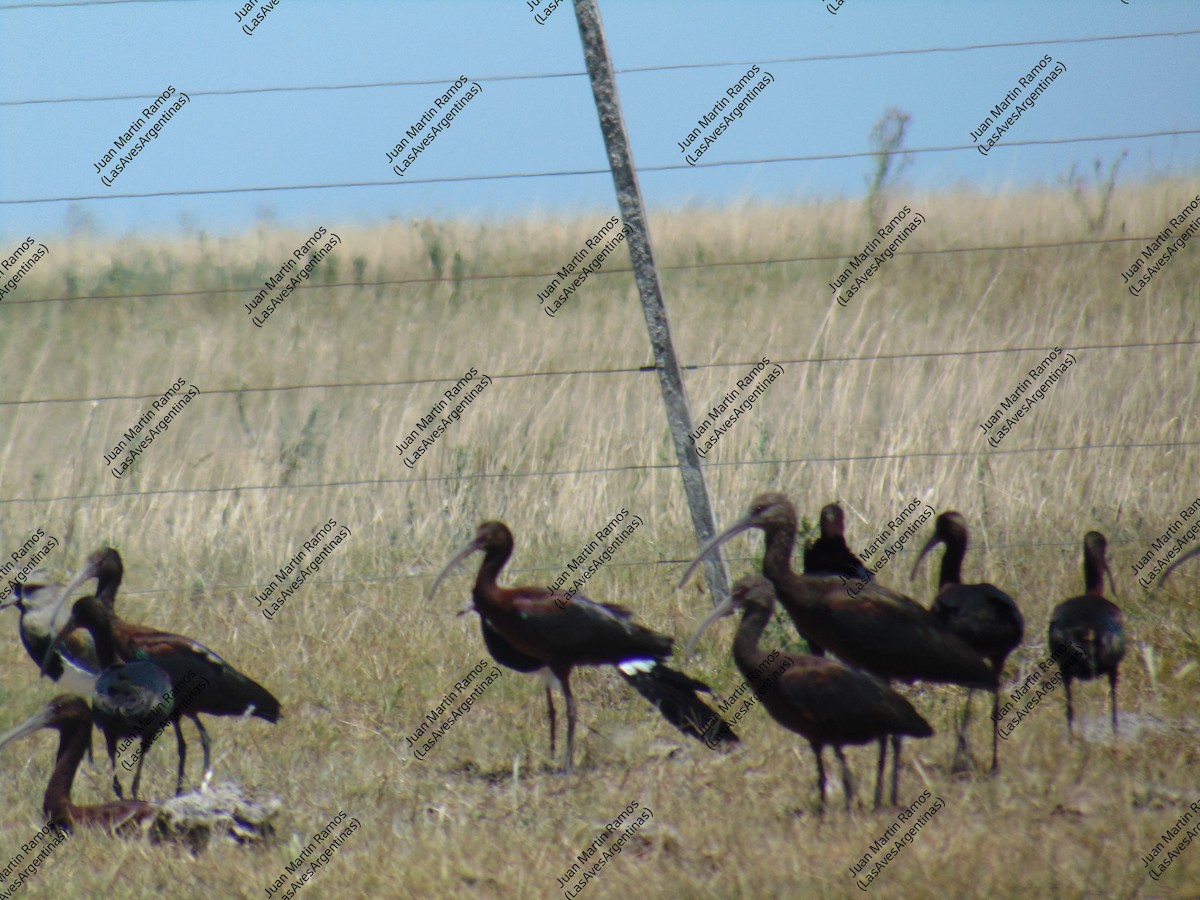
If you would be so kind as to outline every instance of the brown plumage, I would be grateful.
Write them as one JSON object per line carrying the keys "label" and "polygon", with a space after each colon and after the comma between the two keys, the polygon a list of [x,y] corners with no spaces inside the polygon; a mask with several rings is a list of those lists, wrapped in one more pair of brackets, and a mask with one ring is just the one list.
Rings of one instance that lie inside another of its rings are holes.
{"label": "brown plumage", "polygon": [[[681,580],[681,587],[706,555],[737,534],[755,527],[763,531],[766,544],[761,573],[773,584],[780,602],[791,616],[801,634],[810,637],[849,664],[887,680],[947,682],[971,688],[994,690],[998,682],[993,668],[936,617],[912,599],[874,583],[860,587],[846,584],[842,578],[796,575],[790,564],[798,523],[795,507],[783,494],[772,492],[755,497],[746,515],[702,547]],[[893,796],[897,794],[897,771],[894,767]],[[898,739],[892,743],[898,751]]]}
{"label": "brown plumage", "polygon": [[54,698],[40,711],[0,738],[0,747],[43,728],[56,729],[60,737],[55,766],[44,795],[43,810],[51,826],[69,833],[76,827],[99,829],[122,837],[142,833],[148,822],[152,840],[186,840],[195,851],[204,846],[213,834],[226,834],[239,843],[261,840],[274,834],[273,820],[281,806],[277,798],[256,799],[230,783],[171,799],[160,805],[138,800],[124,800],[91,806],[75,806],[70,797],[74,777],[85,752],[89,749],[93,721],[91,710],[81,697],[63,694]]}
{"label": "brown plumage", "polygon": [[[1006,658],[1020,643],[1023,637],[1024,623],[1022,614],[1011,596],[989,583],[962,584],[961,570],[969,539],[965,518],[959,512],[949,511],[937,516],[934,534],[925,545],[914,564],[910,578],[914,578],[923,557],[939,543],[944,543],[946,548],[942,559],[939,580],[939,590],[931,609],[934,615],[976,652],[989,661],[998,678],[1002,673]],[[964,768],[967,755],[966,734],[972,695],[968,693],[962,716],[954,769]],[[998,769],[999,684],[993,690],[993,750],[992,771]]]}
{"label": "brown plumage", "polygon": [[1125,644],[1123,615],[1119,607],[1103,597],[1103,573],[1107,572],[1110,586],[1115,591],[1106,557],[1106,540],[1100,532],[1092,531],[1085,535],[1083,545],[1084,594],[1062,602],[1053,611],[1048,630],[1049,648],[1058,661],[1064,677],[1068,731],[1073,736],[1073,710],[1071,683],[1073,679],[1090,680],[1106,674],[1110,683],[1111,720],[1114,736],[1118,729],[1117,690],[1119,666],[1124,654]]}
{"label": "brown plumage", "polygon": [[89,749],[93,722],[91,712],[86,701],[75,695],[61,695],[52,699],[46,707],[0,738],[0,747],[43,728],[52,728],[59,732],[60,737],[55,766],[44,795],[43,808],[50,825],[68,832],[77,826],[99,828],[112,833],[122,833],[135,830],[143,823],[153,819],[157,810],[153,804],[137,800],[124,800],[93,806],[78,806],[73,803],[70,796],[74,777],[85,752]]}
{"label": "brown plumage", "polygon": [[[831,745],[841,766],[847,810],[851,803],[853,789],[842,746],[878,741],[879,755],[875,793],[875,808],[881,803],[887,736],[893,736],[895,769],[899,767],[901,736],[928,737],[934,732],[907,700],[880,680],[827,658],[778,652],[768,655],[758,645],[775,606],[776,592],[770,581],[760,576],[746,576],[735,584],[732,598],[709,615],[688,644],[692,644],[711,623],[739,608],[744,611],[733,645],[734,662],[774,720],[809,740],[817,763],[820,810],[825,807],[825,775],[822,756],[824,746]],[[897,802],[894,776],[892,803]]]}
{"label": "brown plumage", "polygon": [[767,493],[754,498],[748,514],[702,548],[680,582],[685,583],[704,556],[735,535],[754,527],[764,531],[766,547],[762,572],[775,587],[779,600],[801,631],[850,664],[889,680],[943,682],[990,690],[997,684],[996,674],[984,660],[928,610],[910,598],[871,582],[853,597],[840,578],[797,575],[791,568],[790,559],[796,536],[797,517],[792,503],[781,493]]}
{"label": "brown plumage", "polygon": [[[819,519],[820,536],[804,550],[804,574],[812,576],[835,576],[860,582],[867,582],[873,579],[872,574],[849,548],[844,538],[844,515],[839,505],[835,503],[822,508]],[[825,649],[808,636],[804,635],[812,655],[825,656]]]}
{"label": "brown plumage", "polygon": [[[569,681],[571,669],[580,665],[614,665],[676,728],[701,741],[729,728],[695,693],[709,690],[708,686],[662,664],[671,655],[673,639],[632,622],[632,613],[619,605],[596,603],[578,594],[571,596],[539,586],[500,587],[496,579],[513,551],[513,534],[503,522],[491,521],[480,525],[474,538],[448,562],[428,592],[431,598],[441,581],[452,568],[476,551],[485,553],[472,592],[475,607],[489,628],[504,641],[504,646],[527,659],[541,660],[561,685],[567,705],[567,773],[572,771],[576,709]],[[737,740],[731,733],[723,739],[729,744]]]}

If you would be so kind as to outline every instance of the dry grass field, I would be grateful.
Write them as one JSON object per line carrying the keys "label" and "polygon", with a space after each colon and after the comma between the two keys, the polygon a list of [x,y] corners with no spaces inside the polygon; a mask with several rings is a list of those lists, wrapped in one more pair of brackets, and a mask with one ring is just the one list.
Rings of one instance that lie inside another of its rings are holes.
{"label": "dry grass field", "polygon": [[[674,458],[632,276],[591,277],[554,319],[541,314],[536,293],[610,214],[601,212],[566,221],[400,222],[365,228],[320,221],[223,237],[45,240],[51,253],[0,307],[0,551],[6,557],[40,527],[61,543],[45,563],[64,580],[92,548],[112,543],[126,560],[121,615],[200,639],[281,697],[285,718],[276,726],[209,718],[219,778],[268,789],[283,800],[276,841],[256,849],[220,844],[195,857],[181,848],[78,832],[22,890],[30,897],[262,897],[302,848],[342,809],[363,825],[300,892],[300,897],[559,897],[559,875],[634,800],[654,816],[584,890],[582,897],[858,897],[850,868],[896,817],[896,810],[844,809],[836,776],[826,818],[817,818],[810,747],[758,709],[743,722],[741,748],[721,754],[683,738],[607,670],[580,670],[574,680],[581,711],[574,778],[553,770],[540,683],[507,670],[423,761],[413,757],[404,738],[485,653],[475,616],[461,616],[478,556],[427,601],[430,580],[484,518],[506,520],[517,538],[507,582],[545,584],[623,506],[646,524],[587,585],[592,599],[627,603],[644,623],[684,640],[711,605],[707,593],[673,588],[696,547]],[[764,355],[786,372],[708,456],[707,479],[720,527],[740,516],[754,493],[782,489],[810,521],[824,502],[843,502],[851,546],[861,548],[912,498],[964,513],[973,531],[964,576],[1008,589],[1026,614],[1026,643],[1008,660],[1007,683],[1021,682],[1045,653],[1046,622],[1055,603],[1082,592],[1079,542],[1087,529],[1104,531],[1127,625],[1120,740],[1110,740],[1106,685],[1082,684],[1076,700],[1084,737],[1068,742],[1061,696],[1050,697],[1002,746],[1000,775],[948,773],[960,689],[904,687],[938,734],[907,744],[901,799],[929,791],[946,805],[867,889],[877,897],[1198,897],[1200,849],[1189,848],[1156,883],[1141,860],[1199,797],[1200,566],[1180,573],[1163,591],[1143,591],[1129,567],[1200,493],[1197,356],[1196,340],[1200,254],[1189,245],[1134,299],[1121,280],[1144,242],[1194,197],[1194,185],[1172,182],[1119,188],[1107,232],[1092,236],[1064,191],[1048,189],[997,198],[964,193],[898,197],[927,221],[844,310],[831,301],[828,285],[877,228],[853,203],[667,212],[650,220],[695,421]],[[11,857],[35,829],[57,738],[45,732],[0,751],[0,857]],[[343,243],[260,329],[245,308],[266,278],[322,224]],[[1056,344],[1078,362],[995,450],[978,426]],[[330,517],[352,534],[270,622],[253,597]],[[411,470],[394,447],[472,366],[494,382]],[[177,377],[201,391],[119,481],[103,456]],[[55,694],[18,643],[15,612],[7,612],[0,656],[3,731]],[[724,694],[737,686],[730,621],[713,628],[684,668]],[[909,585],[913,541],[879,578],[928,604],[936,588],[936,559]],[[150,751],[144,793],[163,798],[174,786],[173,740]],[[110,799],[108,766],[101,753],[76,778],[76,803]],[[728,548],[734,575],[754,569],[762,540],[756,532]],[[870,799],[874,748],[848,750],[862,798]],[[986,761],[989,731],[977,696],[973,748]],[[915,254],[911,251],[1045,244],[1050,248]],[[189,784],[199,778],[199,744],[189,723]]]}

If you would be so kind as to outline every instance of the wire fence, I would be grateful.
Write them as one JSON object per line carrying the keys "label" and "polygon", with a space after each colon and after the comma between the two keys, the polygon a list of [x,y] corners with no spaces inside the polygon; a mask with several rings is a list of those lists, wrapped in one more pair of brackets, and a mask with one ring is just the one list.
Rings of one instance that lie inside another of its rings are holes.
{"label": "wire fence", "polygon": [[[72,493],[48,496],[0,498],[0,507],[162,497],[394,487],[419,484],[615,475],[619,473],[676,471],[674,462],[508,472],[459,472],[424,476],[317,481],[299,484],[250,484]],[[290,191],[393,187],[409,184],[447,184],[518,179],[611,176],[609,167],[527,172],[485,173],[421,179],[206,188],[181,190],[0,199],[0,206]],[[1005,449],[806,456],[752,460],[709,461],[705,468],[831,464],[1193,448],[1200,440],[1175,441],[1094,443]],[[624,76],[702,68],[815,63],[882,57],[971,52],[1019,47],[1195,37],[1200,29],[1176,31],[898,49],[867,52],[633,67],[616,70]],[[784,366],[909,361],[1047,352],[1048,347],[1018,346],[857,355],[829,355],[775,360]],[[956,254],[1016,253],[1147,244],[1155,235],[904,250],[898,257],[926,257]],[[175,290],[8,299],[6,307],[53,303],[108,302],[130,300],[164,301],[253,294],[259,284],[241,287],[193,287]],[[300,285],[296,292],[423,286],[498,281],[545,280],[554,272],[498,272]],[[458,374],[394,380],[249,386],[208,389],[204,395],[249,395],[307,391],[372,390],[455,382],[462,376]],[[191,96],[234,96],[254,94],[360,90],[444,84],[454,78],[313,85],[278,85],[188,91]],[[862,249],[856,246],[838,253],[753,259],[731,259],[658,265],[662,272],[681,272],[845,261]],[[877,151],[857,151],[639,167],[640,175],[681,170],[873,158]],[[1005,142],[996,149],[1112,141],[1143,141],[1199,135],[1200,129],[1175,129],[1121,134],[1099,134]],[[653,366],[616,366],[487,374],[494,380],[649,375],[656,371]],[[158,393],[0,400],[0,407],[13,409],[62,404],[93,404],[154,399]],[[1195,347],[1200,339],[1087,344],[1071,347],[1073,351],[1129,352]],[[1,107],[92,103],[150,98],[157,95],[119,95],[0,100]],[[481,77],[478,81],[530,81],[586,77],[583,70],[539,73],[506,73]],[[81,3],[35,3],[0,6],[0,13],[8,10],[156,2],[161,0],[94,0]],[[319,585],[358,584],[428,577],[427,574],[403,574],[312,582]],[[975,150],[972,143],[902,149],[895,153],[917,155]],[[1042,547],[1076,548],[1077,540],[994,544],[988,550]],[[750,367],[756,359],[685,364],[684,370]],[[614,568],[684,564],[685,559],[610,562]],[[631,267],[605,268],[597,274],[606,277],[631,274]],[[218,585],[212,590],[248,590],[255,584]],[[512,569],[515,574],[556,571],[551,567]],[[171,588],[130,591],[159,594]]]}
{"label": "wire fence", "polygon": [[[0,199],[0,205],[9,205],[223,195],[291,191],[400,187],[415,185],[444,184],[558,177],[603,176],[612,177],[609,168],[569,169],[548,172],[518,172],[434,177],[397,180],[318,183],[295,185],[253,186],[141,192],[68,195],[52,197]],[[958,144],[932,147],[900,149],[892,151],[857,151],[720,161],[638,166],[639,175],[645,174],[724,167],[875,158],[883,153],[903,156],[976,150],[977,144]],[[1024,140],[1007,140],[991,150],[1038,146],[1115,141],[1124,141],[1200,134],[1200,129],[1177,129],[1164,131]]]}
{"label": "wire fence", "polygon": [[[616,68],[615,72],[622,75],[730,67],[743,67],[754,64],[775,65],[856,60],[894,56],[909,56],[1039,46],[1078,44],[1200,35],[1200,29],[1177,31],[1079,37],[1007,42],[1001,42],[814,55]],[[458,72],[449,77],[319,85],[288,85],[222,89],[189,90],[189,96],[233,96],[263,93],[288,92],[333,91],[436,85],[454,81]],[[0,106],[105,102],[120,100],[155,99],[158,94],[123,94],[61,98],[33,98],[14,100],[0,100]],[[553,73],[512,73],[481,76],[475,80],[490,82],[515,81],[530,81],[587,77],[584,69]],[[79,6],[94,5],[89,3],[47,4],[0,5],[0,12],[11,9],[51,6]],[[178,0],[102,0],[99,5],[117,2],[129,3],[174,2]]]}

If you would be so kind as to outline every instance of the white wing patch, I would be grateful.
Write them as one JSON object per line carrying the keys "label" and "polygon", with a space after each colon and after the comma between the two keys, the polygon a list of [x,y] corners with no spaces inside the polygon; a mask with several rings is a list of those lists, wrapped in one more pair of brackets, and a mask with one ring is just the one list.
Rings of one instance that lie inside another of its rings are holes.
{"label": "white wing patch", "polygon": [[645,659],[636,659],[626,660],[618,663],[618,669],[626,675],[631,676],[641,672],[648,672],[653,670],[658,664],[654,659],[647,658]]}

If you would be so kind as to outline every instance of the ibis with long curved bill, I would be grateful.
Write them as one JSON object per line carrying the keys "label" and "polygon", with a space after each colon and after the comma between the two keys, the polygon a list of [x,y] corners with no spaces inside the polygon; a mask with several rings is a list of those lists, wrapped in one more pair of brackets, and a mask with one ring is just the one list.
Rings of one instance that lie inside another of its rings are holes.
{"label": "ibis with long curved bill", "polygon": [[721,733],[728,744],[737,740],[719,716],[696,695],[711,690],[704,684],[662,664],[672,653],[673,639],[632,622],[632,613],[621,606],[594,602],[578,594],[572,595],[533,586],[505,588],[497,584],[498,574],[511,556],[514,544],[511,531],[503,522],[491,521],[480,524],[474,537],[446,565],[431,586],[428,597],[432,598],[443,578],[462,561],[478,551],[484,554],[472,593],[475,609],[507,646],[527,658],[541,660],[561,685],[567,708],[567,773],[572,772],[576,707],[570,684],[570,671],[578,665],[612,665],[680,731],[700,741]]}
{"label": "ibis with long curved bill", "polygon": [[1106,557],[1107,541],[1101,533],[1091,530],[1084,536],[1083,549],[1084,594],[1062,602],[1053,610],[1048,631],[1049,648],[1059,664],[1064,680],[1068,733],[1073,736],[1073,720],[1074,716],[1071,686],[1073,680],[1091,680],[1103,675],[1107,676],[1110,686],[1112,732],[1116,735],[1118,728],[1117,686],[1120,666],[1125,650],[1125,639],[1123,615],[1119,607],[1103,596],[1103,573],[1107,573],[1110,587],[1115,597],[1115,587]]}
{"label": "ibis with long curved bill", "polygon": [[[759,647],[761,637],[774,611],[777,591],[768,579],[756,575],[743,577],[735,583],[731,598],[708,615],[689,641],[691,647],[711,624],[741,608],[743,615],[733,642],[733,657],[739,670],[774,720],[784,727],[808,739],[816,759],[820,810],[824,811],[826,778],[822,758],[824,746],[831,745],[841,766],[846,807],[849,811],[853,795],[852,780],[842,750],[844,746],[878,741],[879,752],[874,802],[876,809],[881,805],[887,738],[892,737],[894,749],[894,772],[899,768],[901,736],[929,737],[934,730],[906,699],[878,679],[828,658],[787,653],[768,654]],[[894,774],[892,803],[897,803]]]}
{"label": "ibis with long curved bill", "polygon": [[[965,518],[955,510],[939,514],[935,523],[935,531],[923,548],[913,566],[910,579],[915,578],[918,567],[927,553],[940,543],[946,546],[941,563],[938,593],[930,609],[949,629],[989,662],[999,679],[1008,655],[1020,644],[1024,633],[1024,619],[1015,601],[1011,596],[990,583],[962,584],[961,572],[969,537]],[[965,768],[968,754],[966,735],[972,696],[969,691],[962,715],[955,760],[952,767],[957,770]],[[998,770],[999,700],[999,684],[993,690],[993,748],[992,771]]]}

